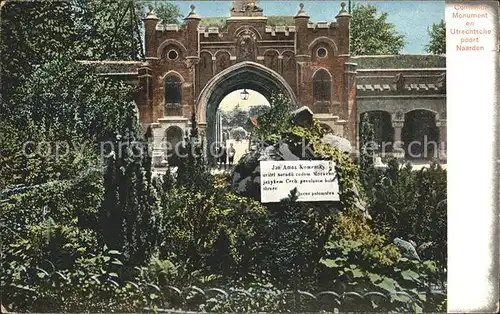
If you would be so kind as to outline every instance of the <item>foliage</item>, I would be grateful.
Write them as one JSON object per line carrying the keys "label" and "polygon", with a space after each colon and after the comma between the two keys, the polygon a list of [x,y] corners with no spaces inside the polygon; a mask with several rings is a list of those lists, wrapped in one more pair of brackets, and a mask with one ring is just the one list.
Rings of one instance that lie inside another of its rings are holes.
{"label": "foliage", "polygon": [[[12,121],[13,126],[18,127],[26,125],[32,121],[39,128],[49,129],[55,133],[51,140],[64,140],[72,147],[81,148],[85,141],[103,141],[120,129],[124,122],[127,114],[125,109],[130,101],[131,87],[121,82],[99,77],[98,74],[83,65],[68,60],[56,60],[41,65],[32,77],[24,83],[23,87],[18,89],[16,97],[8,101],[2,116],[3,121]],[[87,149],[96,149],[92,146]]]}
{"label": "foliage", "polygon": [[430,38],[429,42],[425,48],[427,52],[434,54],[445,54],[446,50],[446,25],[443,19],[438,23],[433,24],[428,31]]}
{"label": "foliage", "polygon": [[87,253],[94,253],[97,247],[97,243],[95,234],[91,229],[77,228],[77,218],[67,224],[57,224],[52,217],[48,217],[39,224],[33,225],[23,235],[23,237],[12,243],[7,248],[7,255],[15,257],[14,261],[18,262],[30,267],[34,267],[48,261],[50,265],[58,269],[64,269],[72,266],[78,256]]}
{"label": "foliage", "polygon": [[238,141],[243,139],[246,138],[247,134],[247,132],[241,127],[236,127],[238,128],[234,128],[230,131],[231,137],[232,138]]}
{"label": "foliage", "polygon": [[82,60],[139,60],[142,47],[141,38],[143,30],[141,18],[143,14],[145,4],[140,1],[131,1],[109,0],[105,1],[93,0],[88,1],[84,0],[72,0],[74,5],[71,12],[74,17],[75,25],[75,58]]}
{"label": "foliage", "polygon": [[[227,29],[226,21],[227,17],[204,17],[201,21],[201,26],[208,27],[217,27],[223,31]],[[267,16],[267,25],[274,26],[281,26],[285,25],[294,26],[295,24],[293,16]]]}
{"label": "foliage", "polygon": [[373,124],[370,120],[368,113],[364,113],[361,117],[360,126],[360,153],[359,157],[360,173],[360,179],[361,183],[365,190],[365,192],[369,198],[373,198],[373,191],[378,176],[377,170],[374,166],[375,147],[374,136],[374,128]]}
{"label": "foliage", "polygon": [[73,21],[70,14],[71,4],[67,2],[55,1],[34,1],[30,2],[8,1],[2,1],[1,38],[0,42],[2,77],[2,96],[4,100],[18,87],[35,71],[37,66],[51,60],[62,57],[73,45]]}
{"label": "foliage", "polygon": [[102,191],[102,185],[98,177],[99,173],[91,172],[73,181],[56,181],[30,187],[24,191],[21,189],[16,193],[15,189],[12,193],[4,193],[0,202],[0,222],[2,226],[2,232],[1,247],[4,249],[10,244],[21,237],[31,226],[40,224],[49,217],[58,223],[63,224],[70,224],[74,219],[78,219],[78,225],[84,227],[91,226],[95,226],[94,218],[96,213],[96,209],[101,201]]}
{"label": "foliage", "polygon": [[257,117],[263,114],[269,110],[271,108],[267,105],[254,105],[249,108],[248,113],[249,117]]}
{"label": "foliage", "polygon": [[387,13],[378,14],[376,7],[372,5],[361,5],[357,4],[352,8],[351,33],[351,44],[350,51],[352,55],[371,55],[398,54],[405,45],[404,35],[397,33],[393,24],[387,22]]}
{"label": "foliage", "polygon": [[291,126],[291,105],[289,100],[283,94],[272,94],[270,102],[271,106],[269,110],[263,114],[257,117],[258,127],[254,130],[253,134],[258,140],[265,141],[271,141],[275,140],[286,130]]}
{"label": "foliage", "polygon": [[156,248],[156,244],[161,228],[162,220],[156,194],[151,178],[151,161],[147,140],[141,140],[135,115],[132,104],[129,108],[128,130],[121,134],[117,135],[106,161],[107,166],[104,175],[104,198],[99,215],[100,234],[104,243],[112,249],[121,251],[127,259],[127,264],[136,265],[148,260]]}
{"label": "foliage", "polygon": [[7,98],[37,71],[38,66],[54,60],[131,60],[137,60],[141,46],[138,36],[131,36],[133,30],[137,33],[142,31],[141,20],[140,21],[145,3],[137,2],[133,10],[128,10],[127,3],[117,0],[99,1],[95,0],[89,1],[82,0],[60,1],[49,0],[45,1],[6,1],[2,2],[1,40],[0,41],[2,73],[2,95]]}
{"label": "foliage", "polygon": [[[311,128],[306,128],[294,125],[288,132],[284,133],[281,139],[284,143],[289,143],[290,149],[299,156],[314,160],[329,160],[335,162],[335,169],[338,174],[340,199],[339,207],[340,211],[354,207],[357,199],[353,186],[360,186],[358,169],[351,157],[340,150],[322,141],[325,131],[321,126],[318,120],[314,119]],[[302,156],[298,151],[299,149],[305,152]]]}
{"label": "foliage", "polygon": [[[289,290],[336,286],[340,277],[358,283],[360,289],[372,288],[381,291],[406,291],[422,301],[412,290],[424,287],[431,281],[432,263],[401,260],[397,249],[386,240],[395,235],[411,235],[416,242],[432,242],[424,258],[438,260],[438,268],[445,265],[446,230],[445,210],[446,188],[445,173],[438,167],[416,173],[393,167],[382,174],[370,205],[376,219],[373,228],[357,211],[352,187],[359,184],[358,171],[350,157],[321,142],[324,133],[316,119],[308,129],[290,124],[290,102],[281,95],[272,96],[272,107],[259,114],[256,136],[272,145],[284,140],[294,149],[307,144],[309,158],[336,161],[342,195],[340,203],[297,203],[294,192],[282,203],[264,205],[252,199],[236,195],[229,190],[226,177],[212,177],[203,158],[196,120],[192,116],[191,131],[183,148],[184,154],[176,175],[169,172],[160,180],[152,180],[151,157],[144,138],[138,133],[130,86],[100,77],[95,69],[78,63],[74,59],[119,59],[136,60],[142,47],[132,31],[143,32],[139,21],[146,3],[138,1],[132,11],[126,11],[128,1],[73,1],[2,2],[1,62],[3,74],[0,137],[2,144],[0,185],[2,189],[0,204],[3,303],[20,312],[140,312],[145,308],[172,307],[211,311],[279,311],[297,308],[300,297],[280,294]],[[200,289],[178,290],[171,285],[203,287],[217,283],[236,294],[238,286],[249,290],[255,297],[250,298],[243,292],[235,299],[204,294],[207,298],[200,301]],[[29,150],[29,155],[22,154],[23,142],[51,142],[49,146],[54,151],[59,140],[74,148],[59,159]],[[165,23],[174,22],[180,16],[172,5],[163,5],[166,12],[157,12]],[[403,46],[389,25],[383,24],[383,39]],[[393,50],[376,41],[367,46],[381,53]],[[248,115],[243,116],[239,109],[234,122],[244,126]],[[383,309],[403,309],[401,302]],[[411,202],[409,189],[418,192]],[[376,21],[386,23],[384,15]],[[393,302],[405,301],[395,296]],[[415,226],[424,226],[420,232]],[[178,300],[186,294],[187,300]]]}
{"label": "foliage", "polygon": [[[322,286],[339,291],[355,291],[359,293],[365,293],[371,291],[375,291],[392,294],[390,302],[385,310],[407,311],[409,296],[418,301],[411,310],[419,312],[425,307],[431,306],[435,312],[437,304],[426,303],[426,294],[421,292],[430,290],[430,283],[436,280],[437,270],[435,262],[428,260],[423,262],[416,260],[411,261],[401,256],[397,248],[392,244],[387,243],[385,237],[374,232],[367,222],[361,217],[359,212],[347,211],[337,216],[331,238],[326,246],[326,257],[320,261],[329,270],[322,272],[321,282]],[[364,305],[359,304],[364,311],[383,310],[380,306],[385,305],[372,303]]]}
{"label": "foliage", "polygon": [[2,298],[2,303],[7,303],[16,310],[29,311],[77,311],[93,309],[98,310],[108,307],[120,306],[118,302],[109,299],[110,295],[105,295],[103,291],[111,292],[114,286],[101,287],[97,284],[112,275],[107,268],[113,264],[122,265],[121,261],[108,256],[100,256],[98,248],[96,234],[92,230],[80,227],[76,218],[62,224],[58,223],[51,217],[43,217],[43,221],[28,228],[22,236],[18,235],[15,241],[3,246],[2,273],[2,284],[4,291]]}
{"label": "foliage", "polygon": [[247,121],[249,117],[249,113],[241,108],[240,104],[237,104],[232,110],[228,112],[220,111],[222,115],[223,123],[223,125],[232,128],[238,127],[247,128]]}
{"label": "foliage", "polygon": [[153,8],[151,4],[149,5],[150,9],[153,9],[155,14],[161,21],[164,25],[171,24],[180,24],[180,19],[184,16],[180,11],[178,6],[172,3],[166,2],[161,2]]}
{"label": "foliage", "polygon": [[[255,250],[261,241],[257,239],[259,226],[265,225],[265,209],[259,202],[234,195],[225,187],[213,187],[202,191],[185,189],[174,186],[160,194],[165,220],[165,232],[163,240],[160,246],[160,259],[170,259],[172,254],[176,255],[174,261],[186,263],[189,271],[197,270],[206,271],[210,274],[245,274],[254,266]],[[225,260],[224,266],[221,270],[221,260]]]}
{"label": "foliage", "polygon": [[359,68],[366,69],[379,69],[383,68],[387,69],[410,68],[414,69],[423,68],[442,68],[446,67],[446,57],[439,55],[433,55],[426,54],[422,55],[398,55],[384,56],[380,55],[370,56],[358,56],[352,57],[353,61],[357,63]]}
{"label": "foliage", "polygon": [[370,212],[373,218],[375,230],[391,239],[398,237],[415,241],[419,255],[425,259],[434,260],[440,271],[441,280],[444,280],[444,270],[447,264],[447,230],[446,209],[447,189],[446,170],[437,164],[433,164],[428,168],[424,168],[415,172],[409,164],[403,167],[395,160],[391,160],[387,169],[381,172],[373,189],[374,193],[370,206]]}
{"label": "foliage", "polygon": [[195,113],[193,111],[191,119],[191,128],[189,133],[186,137],[179,153],[175,155],[179,163],[176,180],[178,186],[194,190],[202,191],[212,184],[212,182],[207,165],[205,161],[203,149],[204,143],[200,141]]}

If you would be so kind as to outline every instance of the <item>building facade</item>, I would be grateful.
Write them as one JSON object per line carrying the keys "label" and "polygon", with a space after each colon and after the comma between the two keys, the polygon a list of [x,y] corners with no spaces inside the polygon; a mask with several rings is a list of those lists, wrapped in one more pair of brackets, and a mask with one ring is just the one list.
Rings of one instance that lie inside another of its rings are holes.
{"label": "building facade", "polygon": [[[409,134],[409,128],[422,131],[436,140],[445,138],[446,113],[445,70],[442,63],[429,67],[424,57],[415,63],[412,58],[397,61],[397,57],[351,57],[349,48],[351,16],[342,2],[340,10],[332,13],[332,21],[312,23],[302,3],[293,19],[293,25],[269,25],[268,20],[258,2],[242,1],[233,1],[233,5],[224,27],[204,26],[193,5],[182,26],[161,24],[152,11],[144,18],[146,61],[137,65],[138,91],[136,100],[142,125],[152,127],[157,147],[162,147],[161,143],[169,142],[171,147],[180,142],[189,126],[191,114],[195,114],[202,135],[206,137],[206,143],[210,145],[215,142],[217,108],[224,97],[235,90],[250,89],[260,93],[269,99],[273,93],[283,93],[297,106],[308,106],[326,129],[347,139],[353,144],[357,143],[360,114],[367,112],[377,121],[376,135],[378,139],[402,140],[418,138],[422,135]],[[164,149],[157,149],[157,160],[165,153]],[[415,116],[411,122],[412,112],[425,111]],[[425,127],[419,126],[419,121],[426,121]],[[445,145],[439,144],[437,150],[442,151]],[[384,68],[377,68],[377,64],[383,64]]]}

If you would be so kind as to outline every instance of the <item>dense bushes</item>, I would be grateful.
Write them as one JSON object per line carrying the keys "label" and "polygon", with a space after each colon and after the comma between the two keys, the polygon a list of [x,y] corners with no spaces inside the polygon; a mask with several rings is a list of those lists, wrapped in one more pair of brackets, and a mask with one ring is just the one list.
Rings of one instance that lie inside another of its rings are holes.
{"label": "dense bushes", "polygon": [[429,167],[413,171],[411,165],[401,165],[395,160],[391,160],[387,169],[377,171],[377,182],[373,189],[373,197],[370,201],[370,212],[373,218],[375,230],[391,239],[398,237],[414,241],[417,246],[417,251],[423,259],[435,261],[440,271],[441,280],[445,280],[445,270],[447,263],[447,212],[446,202],[447,196],[446,183],[446,170],[437,164],[433,164]]}
{"label": "dense bushes", "polygon": [[373,163],[374,151],[370,144],[373,140],[373,126],[367,114],[363,114],[361,122],[361,135],[360,177],[373,219],[373,227],[375,232],[384,236],[388,239],[402,238],[414,243],[416,251],[422,259],[435,261],[437,268],[437,276],[442,288],[446,279],[447,251],[447,172],[442,166],[434,162],[428,167],[414,170],[410,164],[402,164],[396,159],[390,159],[386,168],[375,168]]}
{"label": "dense bushes", "polygon": [[[107,156],[104,173],[91,173],[76,179],[2,196],[2,223],[9,228],[2,242],[2,283],[5,287],[2,302],[22,311],[140,311],[147,307],[177,307],[194,310],[231,311],[272,311],[330,309],[339,305],[335,302],[315,304],[303,302],[305,295],[286,294],[287,291],[305,290],[315,293],[325,290],[346,293],[384,295],[383,300],[348,303],[342,310],[418,311],[439,309],[425,292],[436,279],[436,263],[442,268],[440,240],[446,229],[416,228],[412,224],[443,224],[442,198],[446,196],[444,171],[437,166],[415,172],[392,163],[387,170],[373,170],[378,176],[369,203],[373,220],[369,221],[356,207],[353,185],[359,185],[358,168],[348,156],[320,141],[323,133],[316,120],[309,129],[284,123],[280,126],[271,125],[278,134],[261,133],[267,142],[282,140],[294,146],[304,140],[313,147],[314,158],[336,160],[341,179],[342,202],[314,203],[297,202],[296,190],[280,203],[263,204],[252,198],[237,195],[229,186],[227,175],[211,176],[203,158],[191,153],[202,151],[195,122],[184,147],[187,153],[175,175],[168,171],[162,178],[151,178],[150,156],[141,154],[145,148],[130,111],[130,119]],[[422,261],[403,258],[398,248],[390,242],[395,236],[420,242],[433,241],[428,255],[422,254]],[[253,293],[252,298],[243,292],[237,297],[228,298],[221,292],[211,298],[199,289],[218,287],[237,295],[237,287]],[[263,128],[267,117],[265,113],[261,119]]]}
{"label": "dense bushes", "polygon": [[129,129],[123,134],[118,134],[116,141],[112,141],[113,147],[106,160],[106,167],[103,179],[104,191],[104,198],[99,213],[99,230],[100,240],[112,249],[121,251],[127,258],[127,265],[139,265],[147,261],[155,251],[157,242],[162,230],[162,221],[158,198],[152,180],[151,159],[146,139],[141,137],[137,128],[137,122],[133,114],[128,121]]}

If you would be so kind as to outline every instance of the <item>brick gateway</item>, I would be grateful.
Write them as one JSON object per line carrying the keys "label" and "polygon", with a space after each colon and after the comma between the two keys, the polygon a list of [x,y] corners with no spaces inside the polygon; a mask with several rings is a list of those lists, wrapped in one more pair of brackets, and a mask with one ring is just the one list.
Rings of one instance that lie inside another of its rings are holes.
{"label": "brick gateway", "polygon": [[146,60],[129,65],[134,69],[127,73],[113,73],[126,76],[138,85],[136,101],[142,126],[152,126],[156,147],[156,162],[163,159],[162,143],[169,141],[174,144],[180,141],[189,127],[189,119],[194,110],[202,133],[210,144],[214,139],[214,120],[219,103],[230,92],[244,88],[254,90],[268,98],[272,91],[278,91],[288,96],[295,104],[309,107],[324,127],[354,143],[358,141],[358,126],[361,113],[367,112],[376,120],[376,135],[379,140],[385,139],[393,141],[419,139],[426,135],[439,142],[439,153],[441,158],[445,157],[446,116],[445,58],[441,56],[351,56],[349,49],[351,16],[342,3],[334,21],[312,23],[302,3],[293,19],[293,25],[271,25],[256,1],[233,1],[231,12],[224,27],[205,26],[192,5],[183,25],[162,25],[152,11],[144,19]]}

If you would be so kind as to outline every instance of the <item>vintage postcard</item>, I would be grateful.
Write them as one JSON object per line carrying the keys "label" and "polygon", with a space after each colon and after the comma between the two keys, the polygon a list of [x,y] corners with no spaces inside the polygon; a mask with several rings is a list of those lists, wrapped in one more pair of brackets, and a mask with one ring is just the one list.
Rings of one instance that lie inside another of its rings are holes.
{"label": "vintage postcard", "polygon": [[93,312],[234,313],[256,312],[329,313],[356,312],[496,312],[498,304],[498,273],[499,259],[495,130],[498,125],[498,1],[168,1],[114,0],[18,1],[0,1],[1,15],[0,199],[2,312]]}

